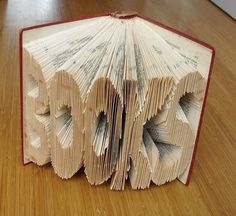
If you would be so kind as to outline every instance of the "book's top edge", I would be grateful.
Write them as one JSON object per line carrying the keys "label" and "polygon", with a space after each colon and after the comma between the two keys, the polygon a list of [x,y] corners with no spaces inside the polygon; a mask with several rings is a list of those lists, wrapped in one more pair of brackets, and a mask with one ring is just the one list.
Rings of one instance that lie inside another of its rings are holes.
{"label": "book's top edge", "polygon": [[138,13],[133,11],[116,11],[114,12],[109,14],[109,15],[114,17],[116,18],[123,19],[127,19],[132,18],[138,16]]}
{"label": "book's top edge", "polygon": [[215,53],[215,48],[209,44],[191,36],[185,33],[175,29],[151,18],[145,16],[133,11],[115,11],[117,12],[99,14],[92,16],[88,16],[80,17],[73,19],[64,20],[55,22],[51,22],[37,25],[27,27],[20,29],[20,38],[22,38],[22,35],[24,31],[26,31],[38,28],[45,27],[49,26],[54,25],[60,24],[67,23],[80,20],[92,18],[103,16],[110,16],[115,17],[121,19],[130,19],[136,17],[138,17],[146,20],[165,29],[173,32],[191,40],[203,46],[209,48],[212,52],[213,57]]}

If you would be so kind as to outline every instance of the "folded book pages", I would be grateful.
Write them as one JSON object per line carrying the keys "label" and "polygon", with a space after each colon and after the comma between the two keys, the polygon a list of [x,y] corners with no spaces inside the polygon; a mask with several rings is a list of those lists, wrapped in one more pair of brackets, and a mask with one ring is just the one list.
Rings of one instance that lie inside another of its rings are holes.
{"label": "folded book pages", "polygon": [[176,179],[184,183],[188,181],[199,132],[199,127],[205,100],[214,53],[213,47],[160,24],[136,14],[106,14],[95,17],[81,20],[59,23],[54,23],[23,29],[20,39],[21,63],[22,123],[23,163],[32,162],[38,165],[44,165],[50,162],[56,174],[63,179],[71,178],[82,166],[90,184],[98,185],[110,179],[112,190],[123,190],[126,182],[129,178],[132,188],[137,189],[149,188],[151,181],[158,186]]}

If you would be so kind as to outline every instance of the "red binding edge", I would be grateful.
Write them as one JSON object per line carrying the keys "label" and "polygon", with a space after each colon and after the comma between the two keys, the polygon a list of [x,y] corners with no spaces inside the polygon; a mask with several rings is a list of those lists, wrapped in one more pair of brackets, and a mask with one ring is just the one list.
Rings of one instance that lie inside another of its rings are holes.
{"label": "red binding edge", "polygon": [[203,116],[205,111],[206,101],[208,94],[210,82],[213,69],[213,65],[215,57],[215,50],[212,46],[212,57],[211,59],[209,73],[206,88],[203,103],[200,118],[198,128],[197,135],[195,141],[193,153],[190,167],[186,183],[187,186],[189,184],[191,175],[192,175],[193,167],[195,161],[197,148],[198,146],[200,136],[201,126],[202,128]]}
{"label": "red binding edge", "polygon": [[[211,45],[182,32],[172,28],[153,19],[139,14],[130,14],[132,15],[123,16],[118,19],[130,19],[135,17],[139,17],[159,26],[165,29],[173,32],[191,40],[199,44],[212,50],[212,55],[209,72],[203,103],[200,118],[197,134],[195,142],[194,147],[191,163],[187,179],[186,185],[188,185],[191,177],[192,171],[196,156],[196,152],[200,135],[200,132],[203,120],[204,110],[205,112],[206,101],[208,93],[212,72],[213,64],[215,56],[215,50]],[[20,103],[21,109],[20,113],[21,121],[21,134],[22,156],[22,161],[24,165],[26,165],[32,162],[24,163],[24,142],[23,113],[23,61],[22,48],[23,36],[23,32],[28,30],[49,26],[54,25],[71,22],[86,19],[93,18],[103,16],[113,16],[113,13],[102,13],[104,14],[99,14],[94,16],[78,17],[80,18],[65,20],[63,21],[53,22],[37,25],[24,28],[20,30],[19,42],[20,62]]]}

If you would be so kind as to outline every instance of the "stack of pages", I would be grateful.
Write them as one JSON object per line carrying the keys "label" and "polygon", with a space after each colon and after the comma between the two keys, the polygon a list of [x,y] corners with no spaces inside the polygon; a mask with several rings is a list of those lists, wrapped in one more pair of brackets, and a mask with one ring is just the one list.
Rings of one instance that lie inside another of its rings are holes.
{"label": "stack of pages", "polygon": [[123,189],[128,178],[132,188],[137,189],[149,188],[151,181],[158,186],[177,178],[184,183],[187,181],[196,140],[202,107],[208,79],[213,50],[184,36],[148,21],[139,16],[127,17],[105,15],[93,18],[42,27],[33,28],[23,32],[22,51],[23,113],[23,125],[24,159],[25,163],[31,161],[38,165],[51,163],[56,174],[65,179],[71,178],[77,171],[83,167],[89,183],[98,186],[109,179],[111,183],[111,189],[119,190]]}

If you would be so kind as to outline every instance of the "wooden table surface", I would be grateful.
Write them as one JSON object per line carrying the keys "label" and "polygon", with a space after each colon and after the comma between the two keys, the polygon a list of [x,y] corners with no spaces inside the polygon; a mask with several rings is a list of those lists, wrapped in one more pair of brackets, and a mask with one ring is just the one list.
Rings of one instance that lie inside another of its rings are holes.
{"label": "wooden table surface", "polygon": [[[93,2],[88,0],[77,1],[55,0],[0,0],[0,215],[31,215],[139,215],[236,215],[236,66],[236,22],[209,1],[199,0],[171,1],[173,0],[145,1],[106,0]],[[216,48],[216,56],[203,125],[200,137],[200,141],[193,173],[190,185],[186,187],[177,181],[172,182],[160,187],[152,185],[150,189],[141,191],[132,190],[128,184],[123,192],[110,191],[108,183],[98,187],[90,186],[82,170],[69,180],[61,180],[53,171],[50,165],[39,167],[33,164],[24,167],[21,162],[20,128],[19,59],[19,50],[18,41],[20,28],[32,25],[106,12],[114,11],[119,9],[126,10],[133,10],[156,19],[168,25],[209,43]]]}

